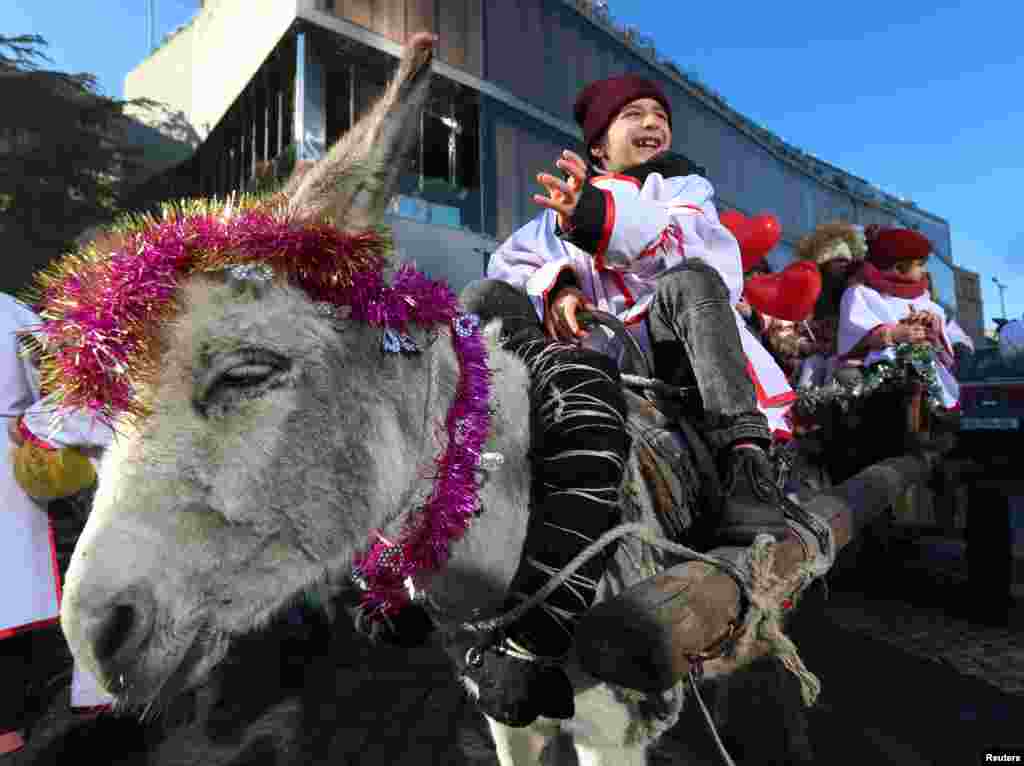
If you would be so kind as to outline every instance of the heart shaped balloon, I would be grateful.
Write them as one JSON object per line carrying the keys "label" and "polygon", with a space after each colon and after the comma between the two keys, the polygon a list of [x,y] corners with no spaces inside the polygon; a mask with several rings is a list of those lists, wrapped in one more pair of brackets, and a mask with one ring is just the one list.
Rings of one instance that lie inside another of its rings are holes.
{"label": "heart shaped balloon", "polygon": [[781,239],[781,227],[779,221],[774,215],[767,213],[762,213],[748,220],[745,247],[757,261],[764,257]]}
{"label": "heart shaped balloon", "polygon": [[815,264],[808,261],[798,261],[788,266],[780,273],[754,276],[745,281],[744,293],[747,303],[760,312],[781,319],[792,321],[803,321],[811,316],[822,287],[820,272]]}
{"label": "heart shaped balloon", "polygon": [[719,215],[720,222],[733,233],[739,243],[744,272],[748,271],[760,262],[781,238],[781,227],[777,218],[772,214],[764,213],[748,218],[737,211],[725,211]]}
{"label": "heart shaped balloon", "polygon": [[719,218],[720,222],[729,229],[736,236],[737,231],[744,225],[747,220],[746,216],[737,211],[729,210],[720,213]]}

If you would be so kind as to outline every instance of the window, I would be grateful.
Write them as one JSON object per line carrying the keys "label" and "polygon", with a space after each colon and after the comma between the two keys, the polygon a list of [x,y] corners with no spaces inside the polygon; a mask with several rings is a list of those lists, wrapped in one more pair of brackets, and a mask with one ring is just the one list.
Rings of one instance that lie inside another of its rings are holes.
{"label": "window", "polygon": [[331,145],[351,127],[352,94],[351,87],[355,78],[350,68],[343,66],[327,67],[325,73],[326,91],[325,113],[327,145]]}
{"label": "window", "polygon": [[[392,214],[434,224],[481,229],[479,162],[479,99],[476,92],[436,74],[431,81],[431,92],[421,118],[417,142],[403,162],[396,196],[388,210]],[[381,95],[395,71],[396,58],[348,40],[341,43],[326,34],[318,41],[327,82],[325,94],[328,144],[332,144],[350,128],[350,111],[358,119],[369,111]]]}
{"label": "window", "polygon": [[932,298],[946,310],[947,315],[955,316],[957,312],[956,278],[954,268],[950,265],[940,256],[933,254],[928,261],[927,267],[931,278],[932,288]]}
{"label": "window", "polygon": [[532,195],[541,190],[534,178],[538,172],[552,168],[561,151],[567,148],[582,154],[582,148],[575,140],[496,101],[487,98],[485,105],[486,164],[484,185],[487,190],[487,233],[502,241],[539,213],[541,208],[532,201]]}

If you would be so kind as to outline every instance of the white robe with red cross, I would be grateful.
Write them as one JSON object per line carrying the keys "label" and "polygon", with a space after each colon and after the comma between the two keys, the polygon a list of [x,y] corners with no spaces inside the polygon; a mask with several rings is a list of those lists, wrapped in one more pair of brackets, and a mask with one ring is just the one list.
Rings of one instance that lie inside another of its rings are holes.
{"label": "white robe with red cross", "polygon": [[862,339],[878,327],[884,325],[895,325],[908,316],[912,310],[929,312],[941,317],[943,329],[940,348],[936,349],[935,373],[942,393],[942,405],[949,410],[959,407],[959,385],[950,369],[953,359],[952,344],[949,333],[949,324],[943,308],[932,300],[926,292],[917,298],[909,299],[884,294],[865,284],[848,287],[841,300],[837,350],[840,363],[861,357],[865,366],[884,360],[895,360],[895,348],[891,347],[867,351],[862,357],[856,348]]}
{"label": "white robe with red cross", "polygon": [[[727,286],[750,376],[755,386],[758,407],[766,416],[776,439],[790,438],[789,410],[796,396],[779,365],[750,330],[735,307],[743,291],[743,274],[739,246],[731,232],[720,223],[713,202],[714,189],[705,178],[695,175],[666,177],[651,172],[642,184],[630,176],[608,174],[589,181],[604,195],[604,226],[596,252],[586,252],[557,236],[555,212],[547,209],[512,235],[491,257],[487,275],[524,288],[543,319],[548,294],[564,270],[572,271],[581,289],[599,309],[614,315],[627,326],[645,351],[650,349],[646,318],[657,287],[658,277],[687,258],[698,258],[717,270]],[[608,350],[602,336],[592,332],[586,344]]]}

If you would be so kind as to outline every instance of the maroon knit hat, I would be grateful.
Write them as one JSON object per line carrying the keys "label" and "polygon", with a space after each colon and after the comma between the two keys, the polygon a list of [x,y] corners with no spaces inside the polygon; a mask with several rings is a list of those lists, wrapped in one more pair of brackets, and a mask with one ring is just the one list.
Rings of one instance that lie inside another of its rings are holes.
{"label": "maroon knit hat", "polygon": [[864,230],[868,248],[867,261],[882,270],[891,268],[900,261],[927,259],[932,251],[932,246],[929,240],[917,231],[903,228],[869,226]]}
{"label": "maroon knit hat", "polygon": [[574,105],[574,118],[584,132],[584,141],[588,150],[600,138],[619,111],[632,101],[644,98],[650,98],[657,101],[664,107],[671,128],[672,111],[668,100],[658,85],[651,81],[636,75],[627,74],[597,81],[590,84],[581,91]]}

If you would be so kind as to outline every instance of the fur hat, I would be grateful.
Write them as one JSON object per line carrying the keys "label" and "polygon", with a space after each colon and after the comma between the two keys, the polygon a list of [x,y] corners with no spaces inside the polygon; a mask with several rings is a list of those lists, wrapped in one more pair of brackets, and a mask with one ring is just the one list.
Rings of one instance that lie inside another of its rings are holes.
{"label": "fur hat", "polygon": [[798,242],[796,250],[796,257],[801,260],[812,261],[820,265],[836,258],[825,251],[836,241],[841,240],[847,243],[855,263],[861,261],[867,256],[867,245],[864,234],[860,227],[841,221],[836,221],[819,225],[813,232],[805,236]]}
{"label": "fur hat", "polygon": [[883,270],[891,268],[900,261],[919,260],[927,260],[932,250],[931,242],[923,235],[916,231],[904,228],[873,226],[866,227],[865,234],[868,247],[867,260],[877,268]]}
{"label": "fur hat", "polygon": [[586,86],[577,97],[574,107],[574,117],[584,133],[584,142],[588,150],[601,137],[620,110],[628,104],[639,99],[648,98],[656,100],[664,107],[671,128],[672,112],[668,100],[658,85],[651,81],[633,74],[627,74],[597,81]]}

